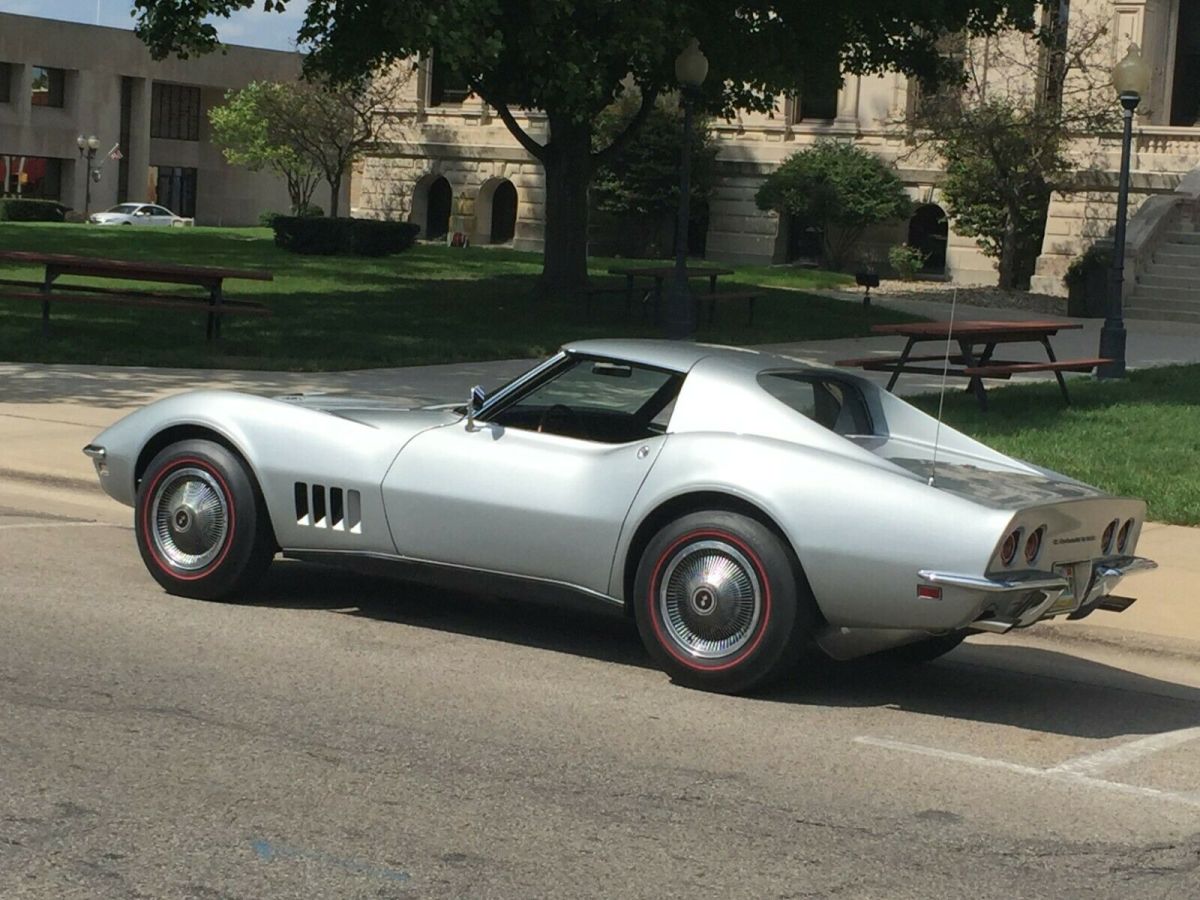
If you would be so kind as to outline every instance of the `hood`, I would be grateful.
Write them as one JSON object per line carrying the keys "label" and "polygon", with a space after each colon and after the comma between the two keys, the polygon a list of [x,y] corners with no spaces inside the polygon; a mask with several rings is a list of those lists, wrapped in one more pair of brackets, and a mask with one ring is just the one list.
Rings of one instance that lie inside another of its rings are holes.
{"label": "hood", "polygon": [[[984,505],[999,509],[1016,509],[1068,500],[1089,499],[1108,496],[1105,492],[1085,484],[1064,478],[1054,478],[1047,474],[988,468],[965,464],[939,461],[936,468],[934,487]],[[927,481],[932,470],[929,459],[891,458],[890,462]]]}
{"label": "hood", "polygon": [[274,399],[294,405],[323,412],[374,427],[383,427],[401,418],[409,419],[418,417],[428,420],[430,425],[453,422],[461,418],[461,413],[455,412],[454,407],[462,404],[422,405],[407,398],[403,400],[375,397],[361,397],[315,393],[280,395]]}

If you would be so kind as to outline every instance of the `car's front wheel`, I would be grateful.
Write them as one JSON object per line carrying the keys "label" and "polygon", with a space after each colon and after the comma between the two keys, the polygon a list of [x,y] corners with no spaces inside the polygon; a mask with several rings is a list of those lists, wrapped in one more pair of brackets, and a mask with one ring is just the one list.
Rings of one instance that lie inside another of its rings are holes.
{"label": "car's front wheel", "polygon": [[815,606],[792,549],[766,525],[748,516],[726,511],[711,511],[688,514],[665,526],[647,545],[637,570],[632,600],[639,631],[648,651],[674,681],[692,687],[733,694],[763,686],[780,677],[798,662],[814,626]]}
{"label": "car's front wheel", "polygon": [[222,445],[206,440],[187,440],[170,445],[153,457],[138,488],[135,518],[137,541],[146,568],[168,593],[201,599],[233,599],[252,587],[265,570],[275,553],[275,541],[267,513],[246,467],[240,459]]}

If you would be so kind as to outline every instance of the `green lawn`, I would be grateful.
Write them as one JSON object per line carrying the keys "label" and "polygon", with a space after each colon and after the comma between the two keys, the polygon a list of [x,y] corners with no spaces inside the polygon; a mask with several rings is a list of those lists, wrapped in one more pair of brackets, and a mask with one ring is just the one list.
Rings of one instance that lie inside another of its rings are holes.
{"label": "green lawn", "polygon": [[[260,299],[272,308],[272,317],[229,319],[215,348],[205,345],[201,315],[164,310],[129,310],[107,305],[58,305],[52,313],[52,337],[41,339],[37,302],[0,299],[0,360],[259,369],[326,370],[546,355],[567,339],[602,336],[655,336],[658,330],[650,322],[626,321],[620,295],[596,297],[590,319],[584,316],[582,303],[552,303],[532,298],[541,256],[495,248],[452,249],[439,245],[420,245],[401,255],[379,259],[298,256],[274,248],[269,230],[201,228],[149,230],[0,222],[0,248],[267,269],[276,274],[274,282],[229,282],[227,296]],[[787,268],[741,267],[729,282],[770,285],[758,301],[754,327],[746,327],[742,302],[719,309],[715,326],[702,326],[699,339],[744,344],[852,336],[867,333],[860,306],[803,292],[848,281],[844,275]],[[41,279],[41,269],[3,266],[0,277]],[[875,309],[872,322],[907,321],[911,316]],[[592,271],[606,280],[605,269],[619,260],[595,259]]]}
{"label": "green lawn", "polygon": [[[945,421],[999,450],[1064,473],[1117,494],[1147,499],[1152,520],[1184,525],[1200,525],[1200,364],[1149,369],[1133,372],[1126,381],[1104,382],[1081,378],[1070,380],[1072,405],[1065,408],[1055,383],[1015,386],[989,391],[989,410],[982,414],[972,396],[956,391],[946,396]],[[934,394],[916,398],[917,405],[936,416],[938,398]]]}

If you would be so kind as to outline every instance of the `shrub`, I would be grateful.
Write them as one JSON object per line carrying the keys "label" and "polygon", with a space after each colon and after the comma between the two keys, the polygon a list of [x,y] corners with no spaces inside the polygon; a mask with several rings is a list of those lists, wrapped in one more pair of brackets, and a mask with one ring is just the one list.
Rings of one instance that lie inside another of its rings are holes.
{"label": "shrub", "polygon": [[403,252],[413,243],[420,229],[413,223],[339,217],[334,218],[276,215],[272,223],[277,247],[305,255],[346,255],[379,256]]}
{"label": "shrub", "polygon": [[[325,213],[319,205],[309,203],[302,206],[290,215],[301,217],[321,217]],[[273,228],[276,219],[287,214],[274,211],[267,211],[260,214],[259,219],[259,224],[264,227]]]}
{"label": "shrub", "polygon": [[870,152],[841,141],[826,140],[791,155],[767,177],[754,197],[759,208],[791,215],[801,227],[814,227],[820,232],[825,263],[839,269],[866,227],[879,223],[907,218],[911,211],[911,204],[902,182],[892,167]]}
{"label": "shrub", "polygon": [[351,223],[351,253],[361,256],[379,256],[397,254],[409,248],[414,242],[420,230],[419,226],[413,223],[366,219],[348,219]]}
{"label": "shrub", "polygon": [[56,201],[36,199],[14,198],[0,198],[0,220],[15,221],[36,221],[63,222],[67,208]]}
{"label": "shrub", "polygon": [[[624,255],[654,257],[672,254],[680,187],[679,167],[684,115],[676,100],[661,98],[620,154],[597,168],[589,197],[598,213],[597,224],[606,223],[601,236],[614,241],[614,249]],[[690,223],[700,234],[695,236],[689,228],[689,253],[702,254],[710,197],[716,178],[717,145],[709,130],[706,116],[696,116],[691,136]],[[598,116],[593,149],[609,146],[634,118],[641,99],[637,92],[629,92]]]}
{"label": "shrub", "polygon": [[913,280],[926,264],[926,255],[917,248],[907,244],[899,244],[890,248],[888,255],[889,263],[901,280],[908,281]]}

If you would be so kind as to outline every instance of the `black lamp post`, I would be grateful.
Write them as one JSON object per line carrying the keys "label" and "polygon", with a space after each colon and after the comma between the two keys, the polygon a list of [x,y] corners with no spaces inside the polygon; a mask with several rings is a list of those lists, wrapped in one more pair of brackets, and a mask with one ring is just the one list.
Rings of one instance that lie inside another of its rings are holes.
{"label": "black lamp post", "polygon": [[85,177],[85,200],[84,217],[88,217],[90,205],[90,185],[97,172],[92,166],[100,143],[98,138],[94,135],[86,137],[81,134],[77,138],[77,144],[81,160],[85,157],[87,163]]}
{"label": "black lamp post", "polygon": [[692,103],[708,72],[708,60],[700,50],[698,40],[693,38],[675,60],[675,74],[681,89],[681,100],[684,112],[684,123],[680,173],[680,193],[676,234],[676,254],[673,279],[667,293],[664,315],[664,322],[667,336],[676,339],[689,338],[696,329],[695,310],[689,292],[687,272],[687,260],[689,221],[691,138],[692,124]]}
{"label": "black lamp post", "polygon": [[1123,110],[1123,132],[1112,265],[1110,274],[1105,321],[1100,335],[1099,356],[1113,361],[1097,368],[1097,376],[1101,378],[1123,378],[1126,373],[1126,331],[1123,319],[1123,290],[1133,117],[1142,96],[1148,91],[1151,75],[1150,68],[1142,58],[1136,44],[1131,44],[1126,56],[1113,68],[1112,80]]}

